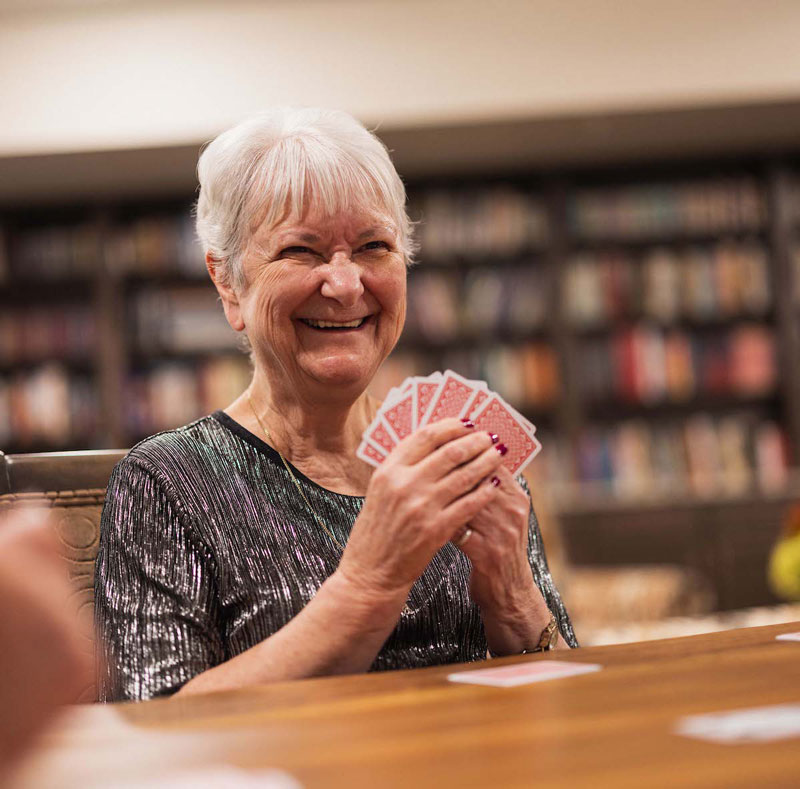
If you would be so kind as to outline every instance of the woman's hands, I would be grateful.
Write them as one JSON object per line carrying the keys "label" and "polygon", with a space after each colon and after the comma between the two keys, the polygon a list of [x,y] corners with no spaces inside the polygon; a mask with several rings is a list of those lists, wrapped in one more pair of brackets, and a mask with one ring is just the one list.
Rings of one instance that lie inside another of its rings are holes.
{"label": "woman's hands", "polygon": [[355,524],[338,570],[353,585],[362,587],[367,593],[394,596],[404,601],[411,586],[440,548],[495,499],[499,490],[490,480],[498,472],[502,459],[490,436],[453,418],[430,424],[401,441],[371,478],[363,510]]}
{"label": "woman's hands", "polygon": [[471,559],[470,594],[475,603],[480,607],[486,633],[491,651],[497,654],[512,654],[537,646],[542,632],[550,618],[550,612],[533,578],[528,556],[528,542],[530,503],[529,497],[504,466],[494,472],[500,481],[496,496],[470,520],[469,527],[473,532],[460,548]]}

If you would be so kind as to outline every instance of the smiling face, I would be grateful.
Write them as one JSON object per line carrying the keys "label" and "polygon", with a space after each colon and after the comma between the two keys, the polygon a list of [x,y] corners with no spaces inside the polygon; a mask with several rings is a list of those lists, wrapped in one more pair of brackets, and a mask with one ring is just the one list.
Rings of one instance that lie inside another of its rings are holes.
{"label": "smiling face", "polygon": [[312,400],[322,398],[355,398],[365,390],[377,369],[398,341],[405,320],[406,268],[396,226],[383,210],[356,207],[330,216],[313,207],[301,217],[289,217],[271,228],[263,225],[254,230],[242,259],[246,289],[228,296],[220,289],[228,320],[235,329],[247,332],[258,370],[266,373],[272,386],[282,387]]}

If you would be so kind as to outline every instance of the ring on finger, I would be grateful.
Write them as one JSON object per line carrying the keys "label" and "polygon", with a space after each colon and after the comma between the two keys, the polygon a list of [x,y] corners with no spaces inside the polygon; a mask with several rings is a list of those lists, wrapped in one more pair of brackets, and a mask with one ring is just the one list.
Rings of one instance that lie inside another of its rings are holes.
{"label": "ring on finger", "polygon": [[473,534],[473,530],[467,526],[462,534],[455,542],[454,540],[454,545],[459,548],[463,547]]}

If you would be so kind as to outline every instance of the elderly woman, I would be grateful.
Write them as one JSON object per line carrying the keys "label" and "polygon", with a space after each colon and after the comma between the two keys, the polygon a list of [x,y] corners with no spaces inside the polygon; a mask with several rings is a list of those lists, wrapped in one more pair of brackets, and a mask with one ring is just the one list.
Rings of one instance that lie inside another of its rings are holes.
{"label": "elderly woman", "polygon": [[108,488],[96,574],[96,611],[110,669],[100,692],[105,700],[138,699],[177,692],[194,693],[297,678],[468,661],[552,647],[558,630],[568,645],[576,645],[571,625],[549,572],[527,489],[503,468],[497,439],[453,418],[430,424],[402,441],[377,471],[357,458],[355,451],[379,404],[365,392],[377,369],[396,344],[404,323],[407,267],[414,250],[404,188],[382,144],[349,115],[334,111],[283,109],[266,112],[227,131],[209,145],[200,157],[197,226],[208,268],[229,324],[249,341],[254,370],[249,388],[224,410],[139,443],[115,469]]}

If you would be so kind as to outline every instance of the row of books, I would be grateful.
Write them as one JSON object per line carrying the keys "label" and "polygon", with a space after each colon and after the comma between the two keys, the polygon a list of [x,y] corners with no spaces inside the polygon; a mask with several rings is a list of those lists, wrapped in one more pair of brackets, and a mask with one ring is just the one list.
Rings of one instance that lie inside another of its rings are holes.
{"label": "row of books", "polygon": [[81,360],[92,358],[96,345],[96,321],[92,308],[85,305],[57,305],[59,306],[10,307],[0,311],[0,366],[42,361],[55,358]]}
{"label": "row of books", "polygon": [[531,265],[527,267],[514,267],[501,270],[480,268],[471,270],[464,277],[451,271],[412,269],[408,284],[408,307],[405,331],[407,338],[427,340],[436,343],[460,338],[479,339],[482,335],[489,339],[494,331],[521,333],[534,330],[544,325],[553,288],[538,266]]}
{"label": "row of books", "polygon": [[147,288],[139,291],[132,298],[130,311],[133,335],[136,347],[144,353],[156,355],[160,353],[210,353],[238,349],[241,341],[239,335],[230,328],[215,290],[210,281],[201,285],[174,287]]}
{"label": "row of books", "polygon": [[131,375],[126,383],[124,409],[124,428],[134,442],[155,432],[180,426],[220,408],[226,407],[244,391],[250,381],[251,369],[247,358],[243,355],[230,355],[210,358],[194,364],[183,362],[156,362],[147,370]]}
{"label": "row of books", "polygon": [[188,209],[182,213],[139,218],[123,224],[119,223],[111,227],[106,234],[104,244],[104,257],[109,270],[121,275],[156,276],[166,274],[174,274],[193,279],[206,279],[207,275],[202,248],[195,232],[193,217]]}
{"label": "row of books", "polygon": [[[785,437],[777,424],[743,413],[716,418],[706,414],[697,414],[686,420],[658,426],[635,420],[622,423],[612,428],[589,430],[580,438],[575,458],[568,458],[563,445],[553,445],[547,472],[568,482],[572,480],[596,485],[621,498],[677,497],[686,494],[707,497],[741,494],[753,489],[776,490],[787,483],[788,461]],[[575,463],[564,476],[564,467],[571,459]],[[546,444],[541,457],[548,453]]]}
{"label": "row of books", "polygon": [[756,397],[772,393],[777,382],[777,363],[774,332],[761,325],[742,325],[715,335],[700,335],[674,330],[666,332],[655,326],[637,325],[606,337],[584,341],[581,346],[578,380],[586,402],[606,403],[618,400],[634,403],[653,404],[663,402],[682,402],[698,395]]}
{"label": "row of books", "polygon": [[411,198],[410,214],[419,222],[419,238],[424,258],[439,259],[482,256],[509,256],[546,244],[550,234],[547,214],[540,199],[529,191],[509,184],[477,189],[437,189],[424,192]]}
{"label": "row of books", "polygon": [[702,322],[741,316],[762,316],[772,306],[772,293],[768,254],[764,245],[756,241],[740,243],[726,241],[707,247],[692,246],[680,249],[655,248],[639,256],[629,251],[587,252],[576,256],[569,261],[564,288],[565,309],[573,324],[579,327],[601,326],[625,318],[645,317],[665,323],[686,319]]}
{"label": "row of books", "polygon": [[181,213],[145,217],[103,227],[94,222],[88,222],[21,229],[12,234],[7,234],[5,264],[0,260],[0,276],[6,270],[6,278],[37,279],[53,281],[94,276],[101,264],[114,275],[123,276],[131,275],[152,276],[171,274],[202,279],[207,276],[201,247],[196,237],[192,218],[188,210]]}
{"label": "row of books", "polygon": [[45,446],[52,447],[89,448],[96,445],[99,412],[96,388],[90,376],[72,374],[64,366],[57,363],[48,363],[27,371],[8,375],[0,375],[0,449],[12,446],[20,451]]}
{"label": "row of books", "polygon": [[568,221],[570,230],[577,238],[589,240],[618,239],[646,239],[652,237],[675,236],[759,230],[765,225],[767,209],[764,191],[755,178],[742,177],[692,181],[579,189],[568,203]]}
{"label": "row of books", "polygon": [[9,279],[59,280],[89,278],[96,272],[102,258],[102,238],[98,225],[89,221],[74,224],[39,226],[7,235]]}
{"label": "row of books", "polygon": [[469,378],[486,381],[490,388],[498,392],[511,404],[520,409],[549,410],[555,405],[561,393],[561,373],[558,358],[551,346],[540,342],[529,342],[519,345],[495,345],[485,349],[472,348],[436,354],[429,354],[399,350],[392,354],[384,363],[373,380],[370,390],[373,395],[382,399],[390,388],[397,385],[410,375],[426,375],[435,370],[452,369]]}
{"label": "row of books", "polygon": [[[23,372],[0,376],[0,449],[14,448],[20,451],[44,446],[57,447],[88,448],[108,440],[98,436],[100,410],[96,385],[89,375],[76,374],[57,362],[50,362]],[[177,427],[231,403],[248,386],[251,370],[246,356],[213,357],[196,364],[181,362],[157,362],[149,370],[131,375],[124,386],[123,425],[129,444],[163,429]]]}

